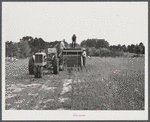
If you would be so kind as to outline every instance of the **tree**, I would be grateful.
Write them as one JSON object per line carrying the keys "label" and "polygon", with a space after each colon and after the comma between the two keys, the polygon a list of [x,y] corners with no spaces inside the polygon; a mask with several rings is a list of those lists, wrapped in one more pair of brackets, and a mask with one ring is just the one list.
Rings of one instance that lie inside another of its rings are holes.
{"label": "tree", "polygon": [[85,43],[87,47],[95,47],[96,43],[96,40],[94,39],[87,39]]}
{"label": "tree", "polygon": [[118,46],[114,45],[112,47],[112,45],[108,48],[113,51],[117,51],[118,50]]}
{"label": "tree", "polygon": [[128,52],[131,53],[132,51],[132,49],[130,45],[128,45]]}
{"label": "tree", "polygon": [[86,40],[83,40],[80,44],[81,47],[86,47]]}
{"label": "tree", "polygon": [[133,44],[131,44],[131,53],[136,53],[136,48],[135,50],[136,46]]}
{"label": "tree", "polygon": [[121,51],[122,48],[120,44],[118,44],[117,49],[119,51]]}
{"label": "tree", "polygon": [[102,48],[108,48],[109,47],[109,43],[103,39],[98,39],[96,42],[96,46],[95,46],[97,49],[101,47]]}
{"label": "tree", "polygon": [[144,46],[142,42],[138,45],[142,47]]}
{"label": "tree", "polygon": [[143,51],[143,50],[142,46],[138,45],[136,45],[135,48],[135,52],[137,55],[138,57],[140,53],[141,55]]}
{"label": "tree", "polygon": [[31,48],[30,48],[27,40],[26,40],[22,42],[21,43],[21,47],[20,52],[21,50],[21,55],[25,58],[29,56],[30,54]]}
{"label": "tree", "polygon": [[7,41],[6,43],[5,41],[6,47],[6,56],[12,57],[13,56],[17,56],[18,54],[18,47],[17,43],[13,43],[12,41]]}
{"label": "tree", "polygon": [[127,51],[127,47],[124,45],[122,45],[122,48],[125,53]]}
{"label": "tree", "polygon": [[88,40],[83,40],[80,44],[81,47],[94,47],[98,49],[101,47],[104,48],[109,48],[109,43],[104,39],[86,39]]}
{"label": "tree", "polygon": [[80,47],[81,46],[77,43],[76,42],[76,47]]}
{"label": "tree", "polygon": [[138,45],[142,47],[142,53],[140,54],[145,54],[145,47],[143,43],[142,42]]}
{"label": "tree", "polygon": [[95,47],[91,47],[93,48],[89,47],[88,50],[88,55],[93,56],[95,56],[95,54],[94,54],[96,50]]}
{"label": "tree", "polygon": [[113,50],[113,46],[112,45],[108,48],[111,50]]}
{"label": "tree", "polygon": [[143,46],[143,50],[142,54],[145,54],[145,46]]}

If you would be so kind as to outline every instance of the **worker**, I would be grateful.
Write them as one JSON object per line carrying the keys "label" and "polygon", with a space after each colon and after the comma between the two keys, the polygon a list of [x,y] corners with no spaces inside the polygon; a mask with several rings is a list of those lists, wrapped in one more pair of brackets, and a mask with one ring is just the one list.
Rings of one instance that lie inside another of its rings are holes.
{"label": "worker", "polygon": [[76,44],[76,37],[75,33],[72,37],[72,47],[75,48]]}
{"label": "worker", "polygon": [[35,61],[35,55],[34,53],[33,58]]}
{"label": "worker", "polygon": [[83,48],[83,53],[82,54],[83,60],[83,64],[85,67],[86,59],[86,50],[87,49]]}
{"label": "worker", "polygon": [[60,42],[60,47],[62,50],[66,48],[63,41]]}
{"label": "worker", "polygon": [[62,55],[63,49],[67,49],[66,48],[63,41],[61,41],[58,49],[58,55],[59,53],[58,57],[61,57]]}

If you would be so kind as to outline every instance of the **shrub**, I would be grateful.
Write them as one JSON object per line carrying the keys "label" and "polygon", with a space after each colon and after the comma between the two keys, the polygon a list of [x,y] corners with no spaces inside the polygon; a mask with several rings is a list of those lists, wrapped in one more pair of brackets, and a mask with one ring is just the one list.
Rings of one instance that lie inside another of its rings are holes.
{"label": "shrub", "polygon": [[106,57],[117,57],[124,56],[124,52],[122,51],[114,51],[116,50],[112,51],[109,49],[105,48],[101,48],[97,49],[94,47],[88,47],[87,50],[87,55],[93,56]]}
{"label": "shrub", "polygon": [[19,59],[21,59],[25,58],[23,54],[20,54],[19,57]]}

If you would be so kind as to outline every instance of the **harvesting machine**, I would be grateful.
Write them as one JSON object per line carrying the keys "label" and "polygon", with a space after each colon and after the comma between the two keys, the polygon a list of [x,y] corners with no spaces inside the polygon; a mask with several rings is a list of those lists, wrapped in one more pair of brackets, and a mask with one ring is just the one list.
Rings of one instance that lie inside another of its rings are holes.
{"label": "harvesting machine", "polygon": [[85,66],[85,61],[86,57],[83,54],[84,51],[86,51],[82,48],[75,48],[73,45],[72,48],[66,48],[62,42],[58,42],[53,48],[48,48],[42,51],[40,51],[36,53],[30,58],[29,63],[29,74],[34,74],[35,76],[35,78],[41,78],[43,75],[43,70],[49,70],[53,69],[53,73],[56,74],[60,73],[58,72],[64,70],[64,68],[70,68],[77,67],[82,69],[83,65]]}

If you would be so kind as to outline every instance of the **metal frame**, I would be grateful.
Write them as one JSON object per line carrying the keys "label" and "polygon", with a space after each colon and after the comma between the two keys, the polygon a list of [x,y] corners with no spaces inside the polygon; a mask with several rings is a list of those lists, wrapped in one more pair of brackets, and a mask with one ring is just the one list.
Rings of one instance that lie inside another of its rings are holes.
{"label": "metal frame", "polygon": [[[67,69],[72,67],[68,67],[68,64],[67,66],[65,59],[66,61],[67,57],[72,57],[70,56],[75,57],[76,55],[77,59],[76,61],[78,62],[74,62],[74,66],[71,68],[78,66],[76,67],[80,67],[79,60],[80,60],[79,57],[81,58],[83,50],[82,49],[74,48],[73,49],[71,48],[69,49],[67,49],[63,50],[63,61],[65,64],[65,66]],[[69,53],[76,53],[74,54],[67,54]],[[81,64],[81,61],[80,62]]]}

